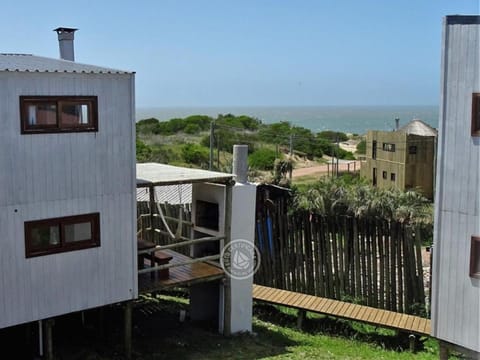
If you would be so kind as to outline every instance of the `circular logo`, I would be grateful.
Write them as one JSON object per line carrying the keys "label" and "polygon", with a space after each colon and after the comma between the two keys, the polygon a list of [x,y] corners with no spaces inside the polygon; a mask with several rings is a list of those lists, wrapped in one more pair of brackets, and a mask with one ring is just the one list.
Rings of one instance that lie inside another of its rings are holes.
{"label": "circular logo", "polygon": [[249,278],[249,277],[253,276],[260,266],[260,253],[257,247],[250,241],[242,239],[236,239],[227,244],[221,251],[220,263],[224,272],[232,278],[240,280]]}

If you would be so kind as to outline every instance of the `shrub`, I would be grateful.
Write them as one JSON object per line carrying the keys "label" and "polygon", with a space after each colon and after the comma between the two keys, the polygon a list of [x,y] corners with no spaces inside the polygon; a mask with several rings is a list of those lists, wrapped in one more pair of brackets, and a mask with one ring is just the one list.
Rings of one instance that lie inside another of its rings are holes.
{"label": "shrub", "polygon": [[136,127],[137,133],[141,133],[145,134],[153,132],[156,127],[158,126],[159,122],[160,121],[155,118],[148,118],[150,119],[145,119],[141,120],[136,123]]}
{"label": "shrub", "polygon": [[182,146],[182,156],[185,162],[190,164],[194,164],[205,168],[208,164],[209,158],[209,150],[201,145],[189,143]]}
{"label": "shrub", "polygon": [[328,131],[322,131],[318,133],[317,132],[317,137],[325,139],[330,141],[331,142],[336,142],[338,136],[338,141],[346,141],[348,140],[348,136],[344,133],[342,132],[338,132],[332,131],[326,130]]}
{"label": "shrub", "polygon": [[356,151],[359,154],[366,154],[366,140],[364,139],[357,144]]}
{"label": "shrub", "polygon": [[262,148],[255,151],[249,155],[248,162],[250,167],[254,169],[265,170],[273,170],[276,156],[276,151],[266,148]]}
{"label": "shrub", "polygon": [[152,148],[147,145],[139,139],[137,137],[136,142],[136,157],[137,161],[142,162],[148,161],[151,157],[152,153]]}
{"label": "shrub", "polygon": [[190,123],[189,125],[188,123],[184,129],[184,132],[188,134],[195,134],[201,131],[201,129],[199,125],[198,124]]}

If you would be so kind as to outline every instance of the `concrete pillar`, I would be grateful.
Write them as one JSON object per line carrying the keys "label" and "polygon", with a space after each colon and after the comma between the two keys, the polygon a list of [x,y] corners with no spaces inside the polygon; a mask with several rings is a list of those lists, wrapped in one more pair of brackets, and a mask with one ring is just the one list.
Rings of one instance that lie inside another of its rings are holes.
{"label": "concrete pillar", "polygon": [[233,169],[232,173],[236,176],[235,177],[236,182],[244,184],[247,182],[248,170],[248,145],[234,145],[233,150]]}
{"label": "concrete pillar", "polygon": [[255,254],[254,247],[255,223],[256,195],[256,186],[248,183],[242,184],[236,183],[232,190],[231,233],[231,248],[232,260],[236,250],[244,251],[250,263],[242,274],[235,273],[235,264],[231,263],[231,274],[225,291],[229,292],[225,297],[225,307],[229,309],[225,314],[225,320],[228,325],[226,328],[233,334],[241,332],[252,332],[252,308],[253,304],[252,297],[253,274],[254,266],[253,258]]}

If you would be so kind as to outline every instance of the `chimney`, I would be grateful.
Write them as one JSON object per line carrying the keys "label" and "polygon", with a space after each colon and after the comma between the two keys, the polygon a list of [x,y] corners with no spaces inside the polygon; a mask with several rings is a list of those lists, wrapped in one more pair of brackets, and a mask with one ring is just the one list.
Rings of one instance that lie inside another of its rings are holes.
{"label": "chimney", "polygon": [[60,27],[53,30],[57,32],[58,37],[60,54],[60,58],[65,60],[74,61],[74,33],[79,29],[71,28]]}
{"label": "chimney", "polygon": [[397,118],[395,118],[395,130],[399,130],[400,124],[399,125],[400,121],[400,120],[397,116]]}

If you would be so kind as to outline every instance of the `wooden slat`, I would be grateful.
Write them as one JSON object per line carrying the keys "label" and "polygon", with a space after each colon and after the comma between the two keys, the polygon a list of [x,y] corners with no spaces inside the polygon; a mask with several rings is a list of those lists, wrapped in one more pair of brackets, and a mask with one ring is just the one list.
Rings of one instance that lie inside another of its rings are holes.
{"label": "wooden slat", "polygon": [[351,320],[367,322],[373,324],[423,335],[430,335],[430,320],[410,315],[374,308],[367,306],[355,304],[289,291],[262,286],[254,285],[253,294],[254,299],[297,308],[323,314],[336,316]]}

